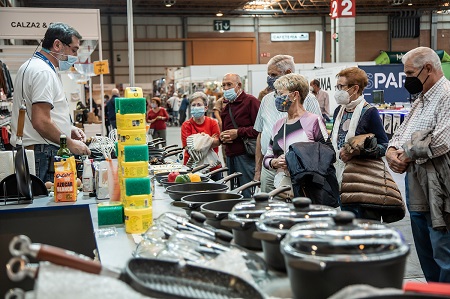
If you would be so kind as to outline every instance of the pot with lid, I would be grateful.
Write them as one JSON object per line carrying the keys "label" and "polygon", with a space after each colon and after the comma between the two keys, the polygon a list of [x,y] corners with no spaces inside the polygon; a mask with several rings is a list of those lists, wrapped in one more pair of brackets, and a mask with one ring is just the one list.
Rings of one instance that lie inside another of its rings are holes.
{"label": "pot with lid", "polygon": [[265,259],[268,265],[273,268],[280,271],[286,271],[284,258],[280,250],[280,243],[287,233],[290,228],[297,224],[309,221],[325,221],[331,219],[332,216],[336,215],[336,210],[331,207],[323,205],[313,205],[310,199],[305,197],[299,197],[292,200],[294,208],[289,210],[270,210],[262,214],[256,224],[257,231],[253,232],[253,238],[262,241],[262,247]]}
{"label": "pot with lid", "polygon": [[402,288],[406,259],[409,252],[409,248],[400,233],[376,221],[362,220],[355,220],[352,212],[339,212],[332,220],[324,221],[312,221],[296,225],[290,229],[287,235],[281,242],[281,251],[284,256],[293,294],[297,298],[327,298],[341,289],[349,285],[360,284],[365,284],[380,288]]}
{"label": "pot with lid", "polygon": [[[236,204],[228,215],[228,219],[221,220],[221,225],[232,229],[235,243],[246,248],[256,250],[261,250],[262,246],[261,241],[253,238],[252,235],[256,228],[255,224],[263,213],[269,210],[276,209],[282,209],[289,210],[292,205],[278,200],[272,200],[271,195],[264,193],[253,195],[252,201],[246,201]],[[285,190],[281,187],[275,190],[284,190],[278,192],[284,192]]]}

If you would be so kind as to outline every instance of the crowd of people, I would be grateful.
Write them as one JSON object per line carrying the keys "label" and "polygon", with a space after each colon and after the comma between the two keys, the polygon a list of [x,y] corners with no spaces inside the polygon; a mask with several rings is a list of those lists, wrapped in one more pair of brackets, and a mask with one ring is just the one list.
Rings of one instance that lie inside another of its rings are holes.
{"label": "crowd of people", "polygon": [[[222,81],[223,96],[211,104],[207,95],[202,92],[196,92],[189,96],[185,93],[180,99],[175,91],[163,108],[161,97],[151,97],[147,117],[153,137],[166,138],[166,124],[181,125],[182,144],[186,151],[184,163],[190,165],[208,162],[211,169],[220,167],[218,147],[222,145],[225,161],[230,173],[241,172],[241,176],[232,181],[232,189],[253,180],[260,180],[262,192],[269,192],[281,185],[293,185],[283,197],[304,196],[312,198],[314,203],[327,197],[329,206],[350,210],[358,217],[386,221],[380,214],[369,210],[365,200],[366,193],[355,197],[350,205],[341,205],[339,188],[346,168],[354,160],[379,160],[385,155],[389,167],[396,173],[405,173],[406,205],[410,211],[412,231],[420,263],[427,281],[450,282],[450,191],[448,182],[450,171],[450,83],[444,76],[440,60],[435,51],[426,47],[418,47],[408,52],[402,59],[406,76],[404,87],[416,98],[408,115],[389,141],[381,122],[378,110],[366,101],[363,92],[368,83],[367,73],[357,67],[346,68],[336,74],[337,82],[334,99],[338,105],[333,114],[329,110],[329,96],[321,89],[319,80],[307,81],[305,77],[295,73],[294,58],[288,55],[275,55],[267,64],[267,86],[261,94],[261,100],[245,92],[239,75],[232,73],[224,74]],[[62,23],[51,23],[42,42],[42,49],[22,65],[16,76],[12,118],[17,120],[20,107],[24,105],[27,113],[22,141],[25,148],[35,150],[36,176],[45,181],[52,181],[49,171],[51,159],[57,152],[61,133],[67,135],[67,146],[72,153],[78,155],[90,155],[84,132],[72,124],[71,115],[61,81],[58,76],[58,70],[67,70],[75,61],[82,37],[74,28]],[[116,128],[114,103],[120,92],[114,88],[104,110],[110,128]],[[11,142],[15,147],[18,142],[16,121],[11,123],[12,136]],[[332,131],[326,131],[325,122],[332,119]],[[357,136],[361,139],[356,150],[351,144]],[[244,190],[244,197],[251,197],[250,190]]]}

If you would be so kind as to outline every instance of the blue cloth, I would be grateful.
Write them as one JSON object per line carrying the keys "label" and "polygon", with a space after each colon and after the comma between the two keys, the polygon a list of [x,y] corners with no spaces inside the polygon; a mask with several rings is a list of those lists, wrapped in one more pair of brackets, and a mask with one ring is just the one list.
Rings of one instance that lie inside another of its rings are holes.
{"label": "blue cloth", "polygon": [[[226,161],[227,166],[229,169],[228,174],[231,174],[235,172],[241,172],[242,176],[232,179],[230,183],[231,189],[234,189],[247,183],[253,180],[254,174],[255,165],[255,161],[254,157],[251,157],[245,154],[243,155],[233,156],[231,157],[227,156]],[[250,198],[252,194],[251,189],[247,189],[242,192],[244,198]]]}
{"label": "blue cloth", "polygon": [[189,100],[187,98],[183,98],[179,109],[180,113],[182,111],[186,111],[189,105]]}
{"label": "blue cloth", "polygon": [[116,127],[116,118],[115,103],[115,99],[119,96],[113,95],[109,101],[108,102],[106,106],[107,113],[109,121],[111,125],[115,130]]}
{"label": "blue cloth", "polygon": [[54,172],[49,172],[50,163],[53,163],[53,157],[56,156],[59,147],[54,145],[46,144],[39,144],[35,145],[34,144],[35,166],[36,176],[40,178],[44,182],[54,182]]}
{"label": "blue cloth", "polygon": [[[418,212],[410,211],[411,227],[415,245],[421,267],[425,277],[428,282],[450,282],[450,233],[436,230],[432,228],[432,225],[430,212]],[[405,179],[406,203],[409,210],[409,193],[407,175]]]}

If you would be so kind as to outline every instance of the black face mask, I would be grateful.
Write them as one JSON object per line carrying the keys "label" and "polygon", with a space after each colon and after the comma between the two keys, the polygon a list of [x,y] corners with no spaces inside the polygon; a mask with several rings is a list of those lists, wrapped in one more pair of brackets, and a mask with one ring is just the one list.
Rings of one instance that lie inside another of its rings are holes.
{"label": "black face mask", "polygon": [[416,77],[406,77],[404,86],[407,91],[412,95],[421,93],[423,90],[423,85],[427,80],[429,76],[427,76],[427,77],[423,83],[421,81],[418,77],[419,77],[424,68],[424,66]]}

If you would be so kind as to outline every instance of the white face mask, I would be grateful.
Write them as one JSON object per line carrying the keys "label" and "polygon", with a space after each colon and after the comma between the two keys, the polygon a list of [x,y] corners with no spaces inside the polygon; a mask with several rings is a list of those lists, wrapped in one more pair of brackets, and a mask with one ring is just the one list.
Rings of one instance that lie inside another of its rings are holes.
{"label": "white face mask", "polygon": [[338,105],[345,105],[349,103],[350,101],[350,97],[347,91],[343,90],[339,90],[335,92],[334,97]]}
{"label": "white face mask", "polygon": [[311,86],[310,85],[309,90],[310,92],[314,92],[314,88]]}

